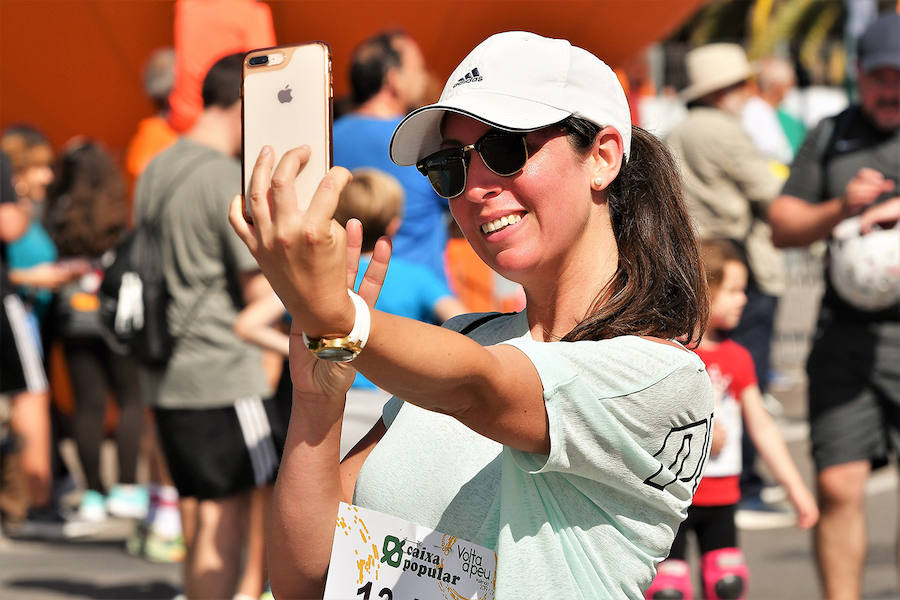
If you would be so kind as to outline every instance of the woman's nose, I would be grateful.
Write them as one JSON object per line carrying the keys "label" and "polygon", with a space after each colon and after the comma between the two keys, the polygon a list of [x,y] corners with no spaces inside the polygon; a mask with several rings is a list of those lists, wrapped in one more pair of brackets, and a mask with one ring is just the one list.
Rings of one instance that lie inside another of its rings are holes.
{"label": "woman's nose", "polygon": [[499,193],[502,187],[501,177],[489,169],[484,163],[479,153],[474,150],[470,150],[470,157],[467,174],[466,189],[463,196],[472,201],[480,201],[486,198]]}

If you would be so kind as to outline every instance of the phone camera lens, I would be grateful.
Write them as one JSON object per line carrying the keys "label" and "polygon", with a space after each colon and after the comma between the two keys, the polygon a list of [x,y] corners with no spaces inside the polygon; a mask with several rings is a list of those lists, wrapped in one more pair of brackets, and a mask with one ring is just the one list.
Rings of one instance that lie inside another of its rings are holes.
{"label": "phone camera lens", "polygon": [[250,66],[255,66],[264,65],[268,63],[268,55],[261,55],[250,58],[248,62]]}

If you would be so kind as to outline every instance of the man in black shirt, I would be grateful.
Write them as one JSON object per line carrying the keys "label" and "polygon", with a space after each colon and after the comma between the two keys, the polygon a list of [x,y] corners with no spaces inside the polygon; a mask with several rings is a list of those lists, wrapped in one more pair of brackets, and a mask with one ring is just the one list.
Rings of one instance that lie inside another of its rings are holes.
{"label": "man in black shirt", "polygon": [[[807,364],[810,430],[821,512],[815,540],[819,570],[826,598],[860,598],[863,565],[866,551],[864,503],[865,485],[872,468],[885,464],[888,455],[900,447],[900,274],[888,275],[888,302],[862,306],[857,293],[842,295],[826,269],[826,290],[822,301],[817,329]],[[864,233],[874,227],[894,227],[900,245],[900,146],[900,14],[881,15],[859,39],[858,60],[860,102],[836,116],[823,120],[809,135],[798,153],[780,197],[772,204],[769,215],[775,243],[781,247],[802,246],[831,237],[834,227],[847,219],[858,217],[860,224],[853,227]],[[857,268],[874,270],[873,263]]]}

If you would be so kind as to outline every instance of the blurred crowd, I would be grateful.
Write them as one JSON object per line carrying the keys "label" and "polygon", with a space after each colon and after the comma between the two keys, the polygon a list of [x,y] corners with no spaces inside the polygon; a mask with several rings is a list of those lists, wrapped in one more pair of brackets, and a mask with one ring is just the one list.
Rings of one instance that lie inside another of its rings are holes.
{"label": "blurred crowd", "polygon": [[[110,518],[134,520],[126,551],[159,562],[183,562],[185,597],[259,598],[267,592],[263,524],[290,414],[291,390],[287,359],[290,317],[227,222],[228,205],[241,188],[240,84],[243,51],[277,44],[267,6],[248,2],[232,14],[206,13],[203,3],[181,3],[174,48],[157,50],[146,60],[142,86],[157,110],[139,123],[121,165],[101,140],[80,136],[55,149],[36,123],[10,125],[0,133],[3,382],[0,391],[0,517],[5,535],[15,538],[77,539],[97,533]],[[844,270],[829,272],[809,367],[811,433],[820,518],[814,543],[825,594],[836,599],[857,597],[866,542],[858,527],[863,518],[862,487],[871,468],[895,450],[900,398],[900,284],[884,251],[833,242],[832,228],[854,218],[856,234],[890,230],[900,217],[900,14],[883,15],[859,38],[858,101],[851,104],[844,92],[798,90],[791,56],[767,56],[751,63],[741,45],[718,43],[692,48],[685,57],[686,87],[658,90],[644,56],[620,71],[636,123],[666,140],[681,167],[686,196],[700,239],[726,241],[747,270],[742,317],[722,335],[748,349],[763,406],[777,417],[778,404],[766,388],[777,375],[771,358],[779,300],[789,283],[782,248],[829,243]],[[435,324],[463,312],[518,311],[524,306],[523,290],[485,267],[453,224],[446,202],[413,167],[398,167],[388,157],[389,137],[405,114],[434,99],[426,58],[410,34],[391,29],[359,42],[350,65],[350,97],[335,102],[334,163],[352,169],[355,179],[342,195],[337,220],[360,219],[364,227],[363,256],[383,234],[393,242],[391,269],[377,308]],[[161,266],[171,299],[167,315],[176,342],[166,365],[147,365],[130,353],[100,319],[100,285],[124,235],[151,222],[159,226],[163,243]],[[768,464],[770,455],[738,426],[740,498],[735,499],[738,525],[749,528],[785,526],[798,518],[810,513],[795,480],[764,481],[757,468],[757,447]],[[350,393],[343,425],[342,452],[348,451],[380,416],[387,394],[359,375]],[[673,557],[654,584],[689,594],[691,575]],[[702,577],[747,577],[730,554],[714,565],[704,558]],[[215,36],[215,22],[242,24],[237,37]],[[102,448],[108,439],[116,446],[115,470],[105,469]],[[852,356],[856,364],[848,376],[833,368]],[[72,440],[76,461],[60,452],[61,440]],[[707,548],[703,554],[738,546],[734,540]],[[862,440],[869,431],[892,431],[879,440]]]}

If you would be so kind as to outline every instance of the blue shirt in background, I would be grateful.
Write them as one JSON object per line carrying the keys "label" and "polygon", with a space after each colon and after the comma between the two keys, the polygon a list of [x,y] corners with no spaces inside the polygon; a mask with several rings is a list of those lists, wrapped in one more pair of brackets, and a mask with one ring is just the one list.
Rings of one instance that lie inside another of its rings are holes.
{"label": "blue shirt in background", "polygon": [[[434,305],[441,299],[451,295],[446,286],[427,268],[400,258],[392,257],[387,271],[383,288],[375,305],[376,309],[393,314],[425,322],[435,323]],[[375,385],[368,380],[361,374],[357,374],[353,384],[353,388],[376,389]],[[369,258],[361,258],[355,286],[358,289],[369,263]]]}
{"label": "blue shirt in background", "polygon": [[[19,238],[7,244],[6,253],[7,267],[12,270],[17,269],[25,269],[45,263],[54,263],[58,257],[56,246],[43,226],[39,221],[33,220],[24,234]],[[45,317],[53,298],[53,294],[51,290],[26,286],[20,286],[17,291],[30,307],[40,322]]]}
{"label": "blue shirt in background", "polygon": [[414,166],[398,166],[391,161],[389,155],[389,144],[392,134],[402,118],[380,119],[353,114],[349,114],[335,121],[333,131],[334,163],[350,170],[366,167],[379,169],[397,178],[405,191],[405,203],[402,224],[392,239],[393,247],[393,256],[426,266],[443,284],[447,295],[451,294],[447,281],[444,263],[444,253],[447,242],[447,224],[444,216],[447,209],[447,200],[437,195],[426,178],[419,173]]}

